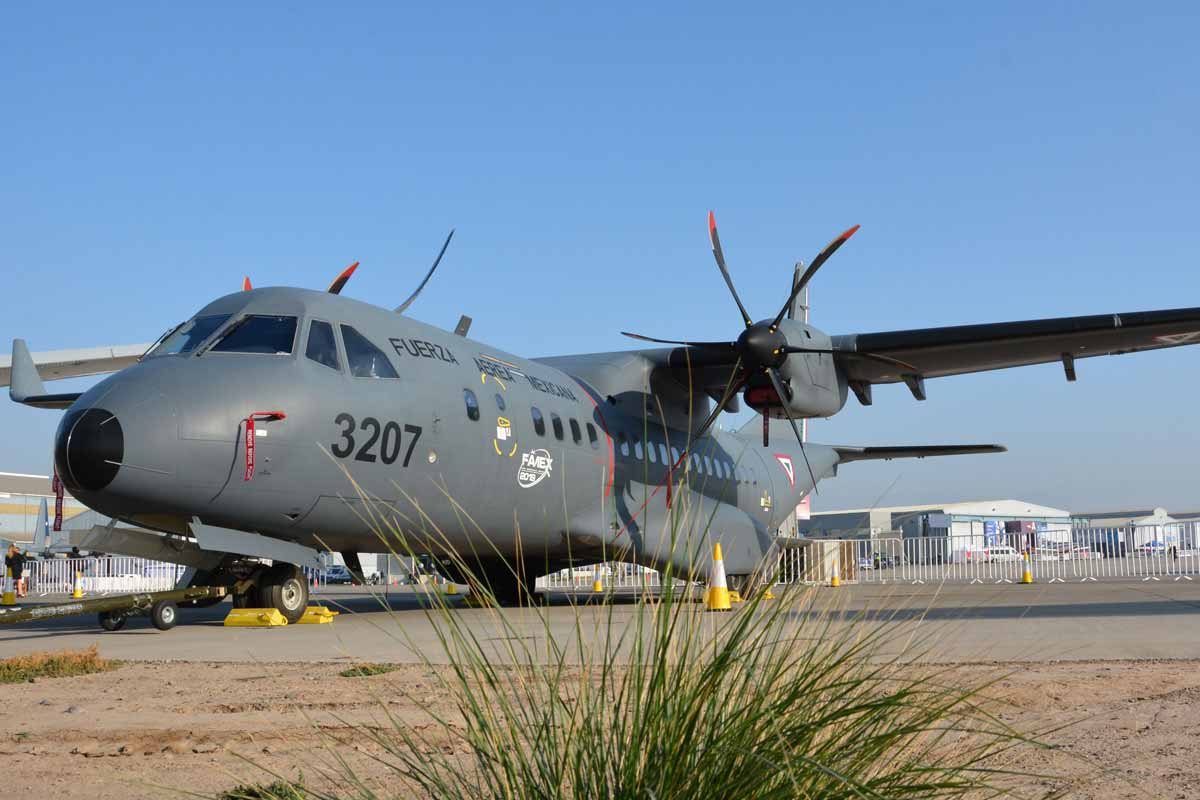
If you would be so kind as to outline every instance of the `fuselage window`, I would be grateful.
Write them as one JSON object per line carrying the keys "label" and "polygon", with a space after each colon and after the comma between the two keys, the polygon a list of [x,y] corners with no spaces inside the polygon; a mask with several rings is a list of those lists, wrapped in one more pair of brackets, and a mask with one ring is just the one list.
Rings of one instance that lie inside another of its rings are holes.
{"label": "fuselage window", "polygon": [[252,315],[243,318],[234,324],[211,349],[216,352],[224,352],[281,355],[290,355],[293,351],[297,326],[297,317],[287,316]]}
{"label": "fuselage window", "polygon": [[327,322],[315,320],[311,322],[306,350],[306,357],[311,360],[335,370],[340,370],[335,338],[332,325]]}
{"label": "fuselage window", "polygon": [[470,420],[477,421],[480,417],[480,410],[476,396],[472,390],[464,388],[463,393],[467,414]]}
{"label": "fuselage window", "polygon": [[646,442],[646,448],[648,456],[649,461],[652,463],[657,463],[657,460],[655,446],[655,442]]}
{"label": "fuselage window", "polygon": [[700,457],[697,453],[692,453],[692,462],[693,466],[696,471],[701,471],[701,464]]}
{"label": "fuselage window", "polygon": [[634,451],[635,457],[639,460],[644,460],[644,453],[642,444],[639,439],[635,438],[633,444],[634,442]]}
{"label": "fuselage window", "polygon": [[553,432],[556,439],[561,441],[564,437],[564,431],[562,421],[560,417],[556,413],[552,412],[551,415],[551,420]]}
{"label": "fuselage window", "polygon": [[351,375],[356,377],[398,379],[398,375],[382,350],[377,347],[351,326],[342,324],[341,330]]}
{"label": "fuselage window", "polygon": [[506,410],[506,403],[503,397],[500,393],[495,393],[495,401],[497,406],[500,411]]}
{"label": "fuselage window", "polygon": [[590,444],[593,449],[599,449],[599,443],[596,430],[592,423],[586,423],[585,427]]}
{"label": "fuselage window", "polygon": [[677,447],[671,447],[672,463],[678,463],[680,460],[681,454]]}
{"label": "fuselage window", "polygon": [[578,445],[582,440],[582,435],[580,427],[576,419],[570,417],[569,422],[573,441]]}
{"label": "fuselage window", "polygon": [[624,432],[618,432],[618,441],[620,453],[624,457],[628,457],[630,453],[629,443]]}
{"label": "fuselage window", "polygon": [[155,356],[188,353],[192,351],[197,347],[229,319],[230,314],[201,316],[181,324],[165,338],[163,342],[151,351],[150,356]]}
{"label": "fuselage window", "polygon": [[534,429],[537,435],[544,436],[546,432],[546,429],[544,417],[541,411],[536,407],[532,407],[531,412]]}
{"label": "fuselage window", "polygon": [[714,474],[711,462],[708,455],[703,455],[704,470],[707,474],[712,475]]}
{"label": "fuselage window", "polygon": [[659,452],[661,460],[664,465],[670,465],[671,463],[669,459],[667,450],[666,445],[660,442],[658,445]]}

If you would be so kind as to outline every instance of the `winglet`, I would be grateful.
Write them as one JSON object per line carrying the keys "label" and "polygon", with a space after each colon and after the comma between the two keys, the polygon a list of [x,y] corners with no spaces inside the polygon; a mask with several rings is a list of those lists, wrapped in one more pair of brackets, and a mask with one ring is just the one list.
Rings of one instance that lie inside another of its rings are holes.
{"label": "winglet", "polygon": [[21,403],[32,397],[46,395],[45,387],[34,363],[25,340],[14,338],[12,348],[10,397],[13,401]]}
{"label": "winglet", "polygon": [[358,261],[351,264],[337,276],[327,289],[328,293],[339,294],[359,265]]}

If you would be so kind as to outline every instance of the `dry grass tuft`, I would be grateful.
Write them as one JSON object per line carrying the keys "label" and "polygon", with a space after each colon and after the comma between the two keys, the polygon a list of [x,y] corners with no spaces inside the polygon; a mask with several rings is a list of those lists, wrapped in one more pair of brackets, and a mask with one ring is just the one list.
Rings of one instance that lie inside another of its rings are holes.
{"label": "dry grass tuft", "polygon": [[373,663],[361,663],[341,671],[339,674],[342,677],[363,677],[384,674],[400,669],[397,665]]}
{"label": "dry grass tuft", "polygon": [[19,683],[26,682],[39,678],[69,677],[109,671],[121,666],[117,661],[101,658],[95,645],[85,650],[53,653],[45,652],[7,658],[0,661],[0,683]]}

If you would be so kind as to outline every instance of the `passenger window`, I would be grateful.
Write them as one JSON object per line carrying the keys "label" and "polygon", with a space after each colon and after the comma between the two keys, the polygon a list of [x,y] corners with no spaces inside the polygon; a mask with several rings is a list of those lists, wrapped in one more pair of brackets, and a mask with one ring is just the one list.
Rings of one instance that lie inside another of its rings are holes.
{"label": "passenger window", "polygon": [[280,316],[252,315],[245,317],[233,325],[212,348],[213,351],[224,352],[282,355],[288,355],[293,352],[297,323],[296,317]]}
{"label": "passenger window", "polygon": [[476,396],[472,390],[464,388],[463,392],[468,418],[476,422],[480,417],[480,411]]}
{"label": "passenger window", "polygon": [[673,447],[671,448],[672,460],[672,464],[679,463],[681,454],[678,448]]}
{"label": "passenger window", "polygon": [[710,475],[714,475],[714,471],[709,456],[705,455],[704,454],[703,459],[705,467],[705,471]]}
{"label": "passenger window", "polygon": [[671,463],[668,456],[666,445],[663,443],[658,443],[658,447],[662,463],[669,466]]}
{"label": "passenger window", "polygon": [[398,379],[398,375],[383,352],[350,325],[340,325],[350,373],[354,377]]}
{"label": "passenger window", "polygon": [[587,423],[585,426],[590,445],[591,445],[592,449],[599,449],[599,444],[596,430],[592,423]]}
{"label": "passenger window", "polygon": [[544,436],[546,432],[545,420],[541,411],[537,407],[532,407],[531,412],[534,429],[537,435]]}
{"label": "passenger window", "polygon": [[701,471],[701,464],[699,455],[695,453],[692,453],[691,458],[693,466],[696,471]]}
{"label": "passenger window", "polygon": [[553,432],[556,439],[561,441],[564,437],[564,431],[562,421],[560,417],[556,413],[552,412],[551,415],[551,420]]}
{"label": "passenger window", "polygon": [[641,441],[635,438],[633,444],[634,442],[634,449],[635,457],[639,460],[644,460],[644,453]]}
{"label": "passenger window", "polygon": [[573,441],[577,444],[581,443],[582,437],[580,426],[575,418],[569,419],[569,423]]}
{"label": "passenger window", "polygon": [[624,432],[618,432],[618,441],[620,453],[624,457],[628,457],[630,453],[629,443]]}
{"label": "passenger window", "polygon": [[654,442],[647,442],[646,447],[648,458],[651,463],[657,463],[656,451]]}
{"label": "passenger window", "polygon": [[326,322],[315,320],[311,322],[306,351],[306,357],[311,360],[335,370],[340,370],[336,345],[332,324]]}
{"label": "passenger window", "polygon": [[506,404],[504,399],[502,395],[496,392],[495,397],[495,401],[497,406],[500,411],[506,411]]}

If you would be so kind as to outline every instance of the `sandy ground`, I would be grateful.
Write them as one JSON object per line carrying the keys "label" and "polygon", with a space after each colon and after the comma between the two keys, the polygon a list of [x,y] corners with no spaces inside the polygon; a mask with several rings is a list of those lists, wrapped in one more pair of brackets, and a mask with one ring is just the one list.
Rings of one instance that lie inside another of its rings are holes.
{"label": "sandy ground", "polygon": [[[331,744],[364,775],[379,783],[388,780],[387,772],[368,756],[379,752],[350,729],[352,724],[386,724],[384,710],[414,724],[423,722],[424,714],[390,686],[401,681],[423,704],[443,712],[451,706],[426,669],[410,665],[390,674],[365,678],[338,677],[341,664],[130,663],[111,673],[0,686],[0,764],[6,789],[25,796],[105,800],[134,797],[179,797],[179,790],[217,792],[238,783],[270,780],[267,770],[322,786],[322,766],[331,764]],[[1082,798],[1195,798],[1200,790],[1200,661],[1075,662],[963,665],[954,669],[965,686],[1008,674],[990,692],[1005,704],[1003,717],[1022,731],[1066,727],[1044,736],[1052,749],[1023,752],[1020,767],[1031,772],[1068,776],[1070,780],[1036,781],[1029,789],[1069,788],[1068,796]],[[429,729],[429,747],[450,746]]]}

